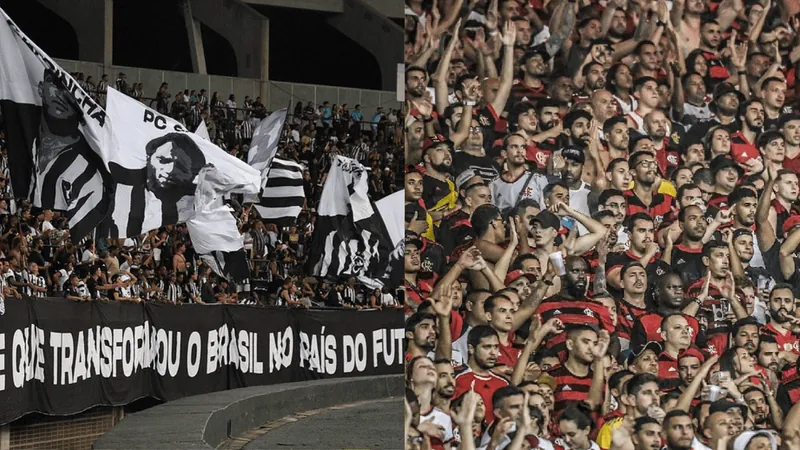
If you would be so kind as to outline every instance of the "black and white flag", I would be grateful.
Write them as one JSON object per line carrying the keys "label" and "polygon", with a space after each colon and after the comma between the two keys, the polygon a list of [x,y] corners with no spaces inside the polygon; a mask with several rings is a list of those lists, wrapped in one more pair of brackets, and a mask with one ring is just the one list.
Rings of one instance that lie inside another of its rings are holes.
{"label": "black and white flag", "polygon": [[166,225],[185,222],[195,216],[195,196],[198,176],[203,168],[210,164],[220,172],[227,175],[228,184],[218,186],[236,188],[225,192],[232,193],[257,194],[260,190],[261,174],[245,163],[222,150],[214,144],[187,130],[182,124],[153,110],[112,88],[108,88],[107,108],[109,116],[116,119],[115,132],[119,147],[109,152],[109,169],[117,184],[115,206],[105,225],[104,235],[117,238],[137,236]]}
{"label": "black and white flag", "polygon": [[16,197],[27,197],[37,207],[62,211],[68,219],[72,239],[75,243],[88,235],[112,209],[115,186],[111,178],[105,159],[107,149],[115,147],[113,129],[105,111],[83,90],[75,80],[24,34],[4,12],[0,10],[0,106],[3,113],[7,140],[12,189]]}
{"label": "black and white flag", "polygon": [[309,264],[313,266],[314,275],[322,277],[355,277],[369,286],[380,286],[385,275],[391,252],[394,248],[388,231],[379,212],[368,197],[368,171],[359,162],[336,154],[322,192],[316,225],[310,250]]}
{"label": "black and white flag", "polygon": [[253,134],[247,160],[248,164],[260,172],[262,177],[266,177],[272,161],[275,156],[288,111],[287,107],[272,113],[268,116],[260,121],[256,129]]}
{"label": "black and white flag", "polygon": [[295,221],[299,215],[305,203],[305,194],[303,180],[305,168],[300,164],[293,161],[278,158],[274,158],[267,176],[264,182],[262,192],[258,202],[254,206],[260,215],[265,221],[275,223],[279,226],[287,226]]}

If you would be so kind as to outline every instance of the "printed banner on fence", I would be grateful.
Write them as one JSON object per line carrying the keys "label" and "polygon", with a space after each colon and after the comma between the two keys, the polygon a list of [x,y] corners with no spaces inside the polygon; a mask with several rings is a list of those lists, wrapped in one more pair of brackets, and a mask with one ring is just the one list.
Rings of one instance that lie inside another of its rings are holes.
{"label": "printed banner on fence", "polygon": [[401,311],[299,310],[253,308],[244,306],[160,305],[153,304],[75,303],[60,299],[22,300],[6,299],[6,313],[0,317],[0,399],[0,424],[8,423],[28,413],[37,412],[53,415],[71,415],[97,405],[123,405],[146,396],[167,400],[232,388],[329,378],[403,373],[403,317]]}

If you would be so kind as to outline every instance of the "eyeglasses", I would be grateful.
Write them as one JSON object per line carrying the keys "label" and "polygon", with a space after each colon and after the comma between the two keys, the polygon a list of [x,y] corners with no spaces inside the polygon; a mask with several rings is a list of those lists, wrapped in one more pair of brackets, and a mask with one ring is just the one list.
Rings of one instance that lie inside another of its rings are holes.
{"label": "eyeglasses", "polygon": [[476,127],[469,127],[469,131],[472,133],[479,133],[483,130],[480,129],[482,128],[478,126]]}
{"label": "eyeglasses", "polygon": [[646,168],[652,168],[657,167],[657,162],[655,161],[641,161],[636,165],[640,165]]}

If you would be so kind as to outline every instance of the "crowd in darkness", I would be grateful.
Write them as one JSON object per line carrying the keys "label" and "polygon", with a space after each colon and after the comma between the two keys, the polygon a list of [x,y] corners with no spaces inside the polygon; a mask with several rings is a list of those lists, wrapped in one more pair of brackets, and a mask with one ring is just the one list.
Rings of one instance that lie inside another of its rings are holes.
{"label": "crowd in darkness", "polygon": [[800,3],[784,0],[405,0],[405,177],[406,447],[416,449],[727,450],[800,449],[800,257],[800,186],[800,121],[797,70],[800,59]]}
{"label": "crowd in darkness", "polygon": [[[230,202],[244,238],[251,278],[241,283],[230,283],[213,272],[194,252],[186,226],[182,224],[168,226],[128,239],[88,238],[76,244],[71,242],[66,218],[57,212],[33,207],[28,200],[13,198],[9,184],[10,173],[2,113],[0,119],[0,289],[4,297],[63,297],[75,301],[146,301],[182,304],[234,303],[299,307],[392,308],[399,304],[394,289],[370,289],[353,279],[319,279],[309,275],[307,260],[323,185],[334,154],[356,158],[369,170],[369,197],[376,201],[400,189],[400,166],[402,162],[397,127],[399,111],[378,111],[373,118],[363,118],[360,105],[347,112],[347,105],[336,106],[325,102],[317,108],[310,102],[299,115],[290,110],[279,144],[278,157],[295,161],[304,167],[305,207],[295,222],[283,228],[262,219],[250,204],[241,204],[234,199]],[[204,119],[212,141],[230,154],[245,161],[254,129],[269,113],[259,99],[246,97],[240,105],[232,94],[225,100],[215,92],[209,96],[205,90],[170,93],[167,82],[161,85],[153,98],[145,96],[143,83],[130,83],[122,72],[112,86],[105,74],[97,82],[81,73],[73,73],[73,77],[104,106],[109,85],[195,130]]]}

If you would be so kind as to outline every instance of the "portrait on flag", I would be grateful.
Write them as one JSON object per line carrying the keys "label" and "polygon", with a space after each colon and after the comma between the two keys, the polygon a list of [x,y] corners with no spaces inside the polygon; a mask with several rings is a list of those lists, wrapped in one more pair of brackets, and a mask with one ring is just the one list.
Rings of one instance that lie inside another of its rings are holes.
{"label": "portrait on flag", "polygon": [[29,199],[35,207],[63,211],[68,220],[73,241],[83,239],[106,216],[112,205],[114,185],[103,158],[103,151],[114,146],[114,135],[105,113],[79,84],[44,52],[35,45],[4,13],[0,11],[0,65],[3,69],[0,79],[0,100],[8,146],[8,158],[14,194],[18,197]]}
{"label": "portrait on flag", "polygon": [[109,155],[109,168],[117,186],[114,211],[106,221],[103,234],[114,237],[125,237],[136,236],[161,226],[185,222],[195,215],[194,195],[197,189],[197,177],[206,165],[211,164],[223,173],[235,174],[236,182],[244,186],[243,190],[254,193],[258,192],[261,181],[259,173],[242,161],[226,153],[216,146],[184,128],[182,124],[171,118],[162,115],[131,98],[109,87],[107,105],[109,117],[126,117],[126,126],[115,129],[121,148]]}

